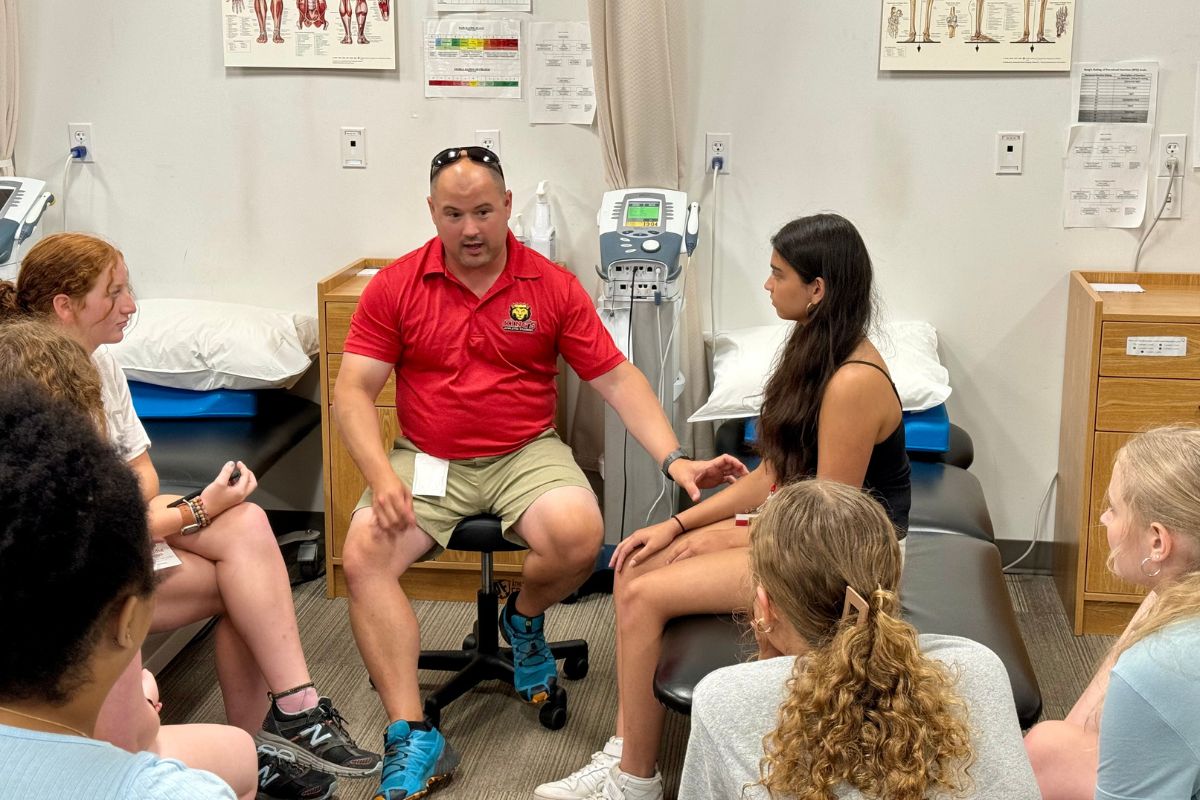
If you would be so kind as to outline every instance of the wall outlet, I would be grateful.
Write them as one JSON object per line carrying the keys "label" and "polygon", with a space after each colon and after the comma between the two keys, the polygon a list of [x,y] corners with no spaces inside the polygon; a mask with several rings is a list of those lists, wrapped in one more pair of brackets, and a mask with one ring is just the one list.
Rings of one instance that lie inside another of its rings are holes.
{"label": "wall outlet", "polygon": [[365,169],[367,167],[366,140],[365,128],[356,126],[341,127],[341,164],[343,168]]}
{"label": "wall outlet", "polygon": [[718,174],[729,174],[731,170],[731,155],[732,133],[713,133],[706,133],[704,162],[706,174],[712,171],[714,157],[719,157],[724,160]]}
{"label": "wall outlet", "polygon": [[[1182,215],[1182,206],[1183,178],[1180,173],[1175,178],[1165,177],[1157,177],[1156,182],[1156,201],[1163,209],[1160,219],[1180,219]],[[1164,196],[1167,197],[1166,205],[1162,206]],[[1181,168],[1177,168],[1177,173],[1182,172]]]}
{"label": "wall outlet", "polygon": [[498,158],[502,158],[500,150],[500,130],[496,129],[490,130],[475,130],[475,142],[477,146],[485,147],[495,153]]}
{"label": "wall outlet", "polygon": [[77,161],[91,163],[95,161],[95,157],[91,123],[68,123],[69,140],[68,149],[83,145],[87,151],[85,156]]}
{"label": "wall outlet", "polygon": [[1176,175],[1182,176],[1185,171],[1184,162],[1187,134],[1161,134],[1158,138],[1158,145],[1157,152],[1158,176],[1165,178],[1170,176],[1170,170],[1167,164],[1168,158],[1173,157],[1177,159]]}

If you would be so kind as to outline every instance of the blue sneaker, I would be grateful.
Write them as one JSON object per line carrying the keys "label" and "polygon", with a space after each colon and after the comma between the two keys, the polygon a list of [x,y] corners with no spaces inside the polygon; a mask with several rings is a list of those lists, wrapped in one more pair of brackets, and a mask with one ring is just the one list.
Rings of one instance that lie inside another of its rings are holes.
{"label": "blue sneaker", "polygon": [[423,797],[438,784],[450,778],[460,759],[436,727],[429,730],[411,730],[408,723],[402,720],[391,723],[385,733],[385,749],[382,771],[382,783],[374,796],[374,800],[410,800]]}
{"label": "blue sneaker", "polygon": [[544,614],[529,618],[518,614],[515,609],[517,591],[510,595],[501,615],[500,629],[504,639],[512,646],[514,667],[514,686],[520,697],[528,703],[538,704],[547,700],[554,691],[557,680],[557,669],[555,660],[545,640],[543,630]]}

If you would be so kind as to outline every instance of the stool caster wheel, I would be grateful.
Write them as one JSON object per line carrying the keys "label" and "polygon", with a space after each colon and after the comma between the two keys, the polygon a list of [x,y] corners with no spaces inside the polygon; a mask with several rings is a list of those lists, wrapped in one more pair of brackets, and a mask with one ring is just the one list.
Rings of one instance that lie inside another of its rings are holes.
{"label": "stool caster wheel", "polygon": [[428,724],[434,727],[440,728],[441,710],[436,701],[432,698],[428,698],[425,702],[423,707],[425,720]]}
{"label": "stool caster wheel", "polygon": [[478,644],[479,626],[478,621],[472,624],[472,632],[465,637],[462,643],[462,650],[473,650],[477,648]]}
{"label": "stool caster wheel", "polygon": [[563,669],[563,673],[565,677],[571,680],[579,680],[584,678],[588,674],[589,668],[589,662],[587,656],[579,656],[581,657],[567,658],[564,662]]}
{"label": "stool caster wheel", "polygon": [[564,727],[567,721],[567,695],[564,689],[557,687],[554,693],[539,709],[539,720],[542,726],[550,730],[558,730]]}

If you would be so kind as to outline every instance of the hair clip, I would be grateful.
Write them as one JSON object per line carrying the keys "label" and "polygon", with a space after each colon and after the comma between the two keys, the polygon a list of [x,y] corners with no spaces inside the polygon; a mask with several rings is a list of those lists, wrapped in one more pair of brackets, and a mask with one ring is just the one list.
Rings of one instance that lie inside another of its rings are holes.
{"label": "hair clip", "polygon": [[847,585],[843,609],[842,618],[844,620],[851,616],[852,609],[857,610],[858,616],[854,624],[856,626],[865,624],[869,611],[869,603],[852,587]]}

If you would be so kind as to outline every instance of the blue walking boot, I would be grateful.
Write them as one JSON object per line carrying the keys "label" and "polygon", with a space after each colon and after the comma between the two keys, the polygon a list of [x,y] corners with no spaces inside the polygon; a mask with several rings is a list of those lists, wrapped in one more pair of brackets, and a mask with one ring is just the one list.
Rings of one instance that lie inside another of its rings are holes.
{"label": "blue walking boot", "polygon": [[557,682],[557,669],[555,659],[546,642],[543,631],[544,614],[533,617],[524,617],[515,611],[516,599],[519,593],[515,592],[510,595],[502,612],[500,629],[503,637],[513,648],[514,687],[521,698],[528,703],[539,704],[549,699],[554,692]]}
{"label": "blue walking boot", "polygon": [[412,730],[407,721],[400,720],[392,723],[386,730],[381,785],[374,796],[374,800],[412,800],[426,796],[432,790],[450,778],[461,759],[436,728]]}

